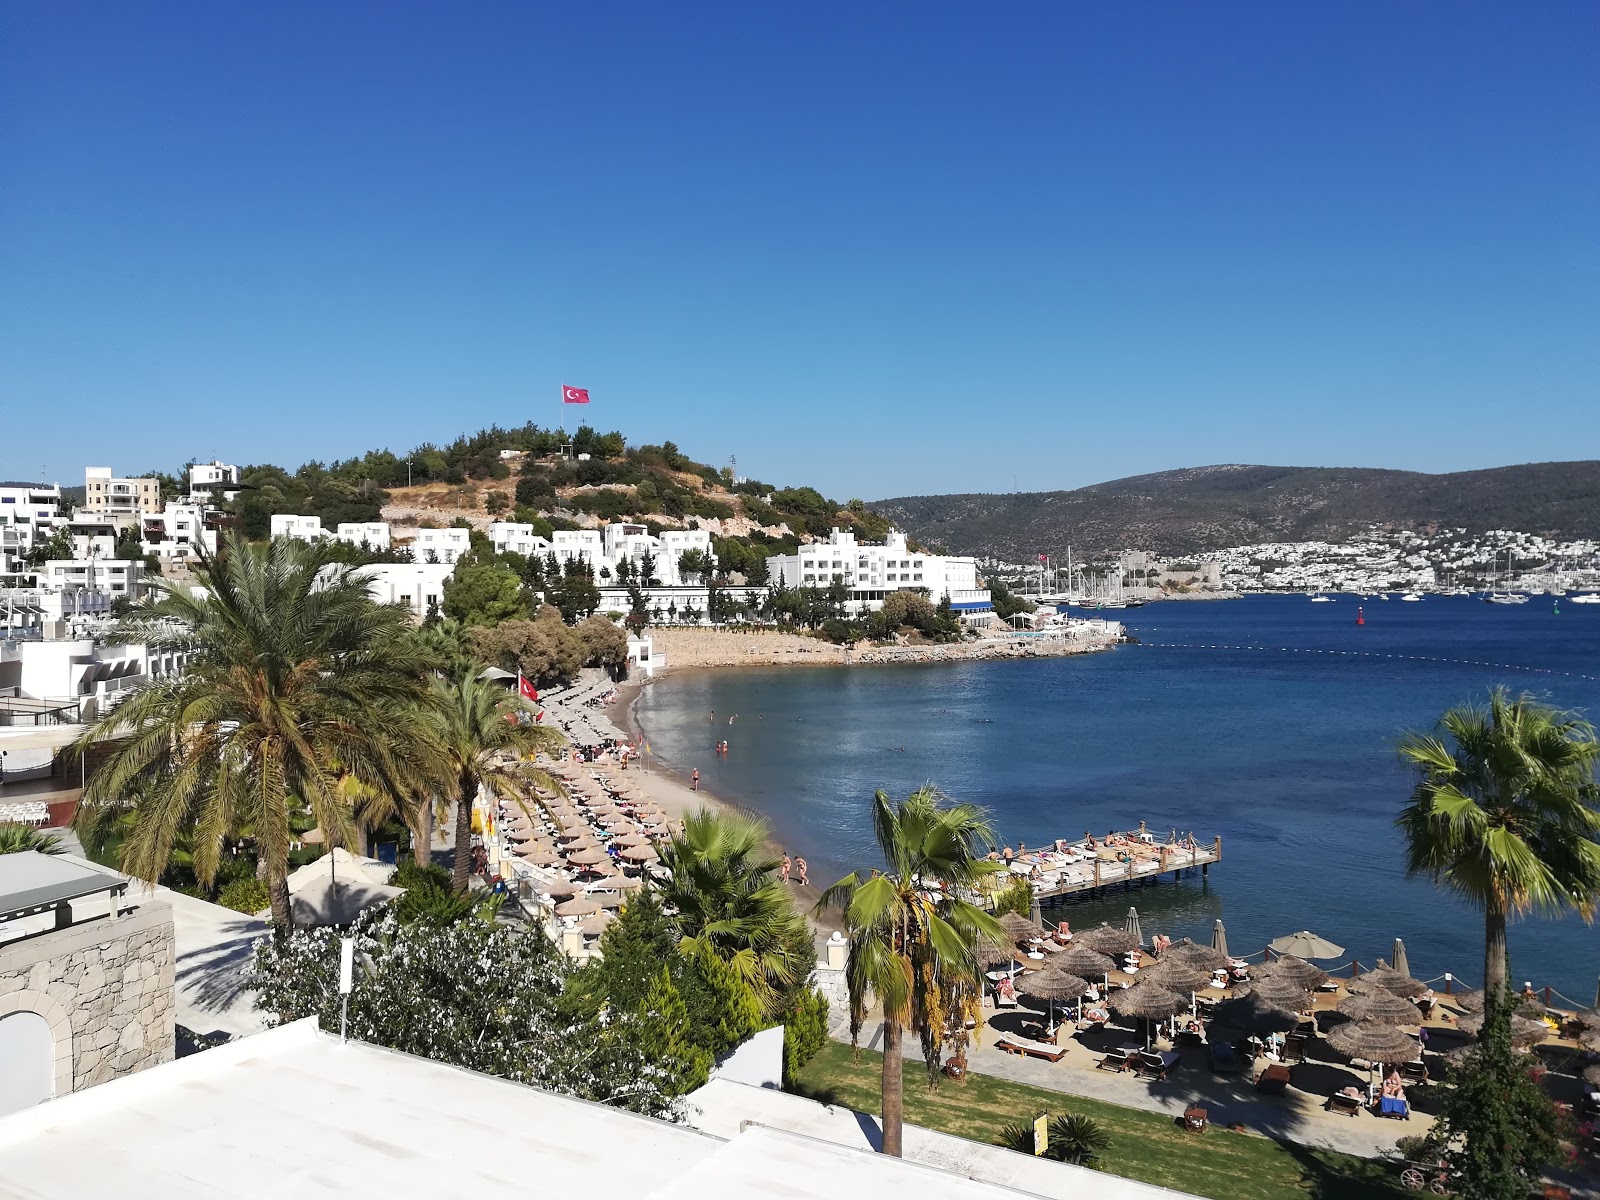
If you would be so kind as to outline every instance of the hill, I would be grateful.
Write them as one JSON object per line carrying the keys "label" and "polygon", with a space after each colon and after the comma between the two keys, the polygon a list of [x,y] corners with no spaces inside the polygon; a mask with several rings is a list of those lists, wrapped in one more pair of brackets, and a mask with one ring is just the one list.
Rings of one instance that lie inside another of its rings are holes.
{"label": "hill", "polygon": [[898,497],[868,506],[923,541],[956,553],[991,554],[1010,561],[1026,561],[1041,553],[1062,554],[1070,543],[1076,553],[1100,554],[1132,547],[1174,556],[1262,541],[1339,540],[1373,525],[1422,531],[1464,526],[1470,533],[1503,528],[1567,538],[1600,538],[1600,460],[1521,465],[1447,474],[1375,469],[1214,465],[1132,477],[1067,491]]}

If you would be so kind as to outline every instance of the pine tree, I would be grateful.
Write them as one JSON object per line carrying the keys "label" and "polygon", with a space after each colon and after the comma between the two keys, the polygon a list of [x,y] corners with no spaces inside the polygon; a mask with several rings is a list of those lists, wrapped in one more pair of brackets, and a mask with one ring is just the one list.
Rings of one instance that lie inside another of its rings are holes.
{"label": "pine tree", "polygon": [[714,1038],[701,1038],[714,1056],[719,1058],[748,1039],[762,1025],[761,1006],[752,989],[737,974],[731,966],[713,953],[701,953],[692,960],[691,967],[706,987],[708,1006],[707,1018],[715,1034]]}
{"label": "pine tree", "polygon": [[673,1079],[670,1091],[681,1096],[706,1083],[713,1060],[711,1052],[695,1042],[687,1007],[672,981],[669,966],[663,965],[655,977],[640,1007],[642,1042],[641,1048],[647,1060],[662,1065]]}

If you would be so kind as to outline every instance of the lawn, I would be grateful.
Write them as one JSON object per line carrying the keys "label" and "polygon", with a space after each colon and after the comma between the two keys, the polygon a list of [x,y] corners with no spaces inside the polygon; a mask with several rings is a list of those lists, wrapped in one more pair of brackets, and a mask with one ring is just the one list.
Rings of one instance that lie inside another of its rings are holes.
{"label": "lawn", "polygon": [[[1171,1117],[974,1074],[962,1082],[945,1080],[937,1090],[929,1092],[921,1060],[905,1061],[906,1122],[970,1139],[993,1142],[1004,1123],[1024,1123],[1040,1112],[1083,1114],[1097,1120],[1111,1141],[1100,1167],[1110,1173],[1221,1200],[1359,1200],[1406,1195],[1393,1165],[1210,1127],[1202,1136],[1183,1132]],[[798,1090],[812,1098],[878,1114],[882,1056],[863,1050],[855,1061],[849,1046],[830,1040],[798,1077]]]}

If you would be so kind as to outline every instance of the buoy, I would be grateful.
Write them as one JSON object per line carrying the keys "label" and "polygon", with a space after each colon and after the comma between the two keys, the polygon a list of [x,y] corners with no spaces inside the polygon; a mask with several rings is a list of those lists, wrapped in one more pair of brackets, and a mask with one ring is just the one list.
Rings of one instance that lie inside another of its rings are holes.
{"label": "buoy", "polygon": [[1364,615],[1362,607],[1358,606],[1356,622],[1356,626],[1364,626]]}

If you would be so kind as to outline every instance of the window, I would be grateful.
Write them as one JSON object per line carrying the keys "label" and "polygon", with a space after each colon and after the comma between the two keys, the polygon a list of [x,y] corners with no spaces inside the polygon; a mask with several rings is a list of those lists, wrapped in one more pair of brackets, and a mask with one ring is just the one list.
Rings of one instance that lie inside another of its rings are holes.
{"label": "window", "polygon": [[914,581],[921,581],[923,577],[922,573],[919,572],[914,575]]}

